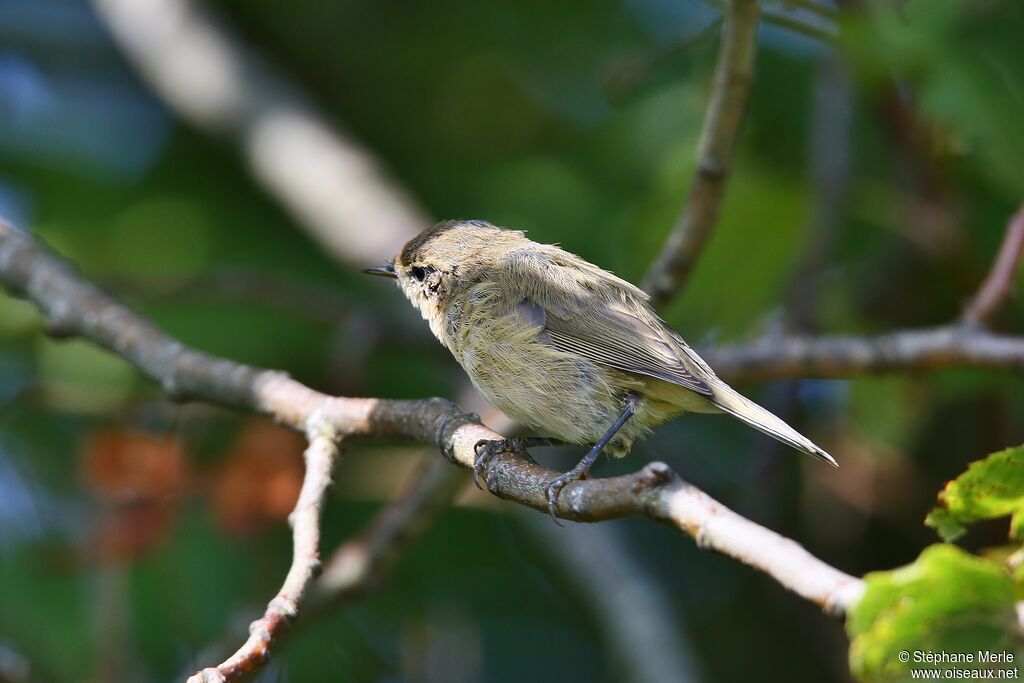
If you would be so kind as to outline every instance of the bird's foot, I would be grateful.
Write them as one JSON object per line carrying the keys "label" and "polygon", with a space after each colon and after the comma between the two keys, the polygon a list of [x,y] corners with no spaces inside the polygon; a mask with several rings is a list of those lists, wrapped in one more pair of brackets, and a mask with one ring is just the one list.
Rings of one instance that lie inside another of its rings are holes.
{"label": "bird's foot", "polygon": [[475,458],[473,470],[473,481],[478,489],[483,490],[480,481],[481,474],[487,469],[491,460],[496,456],[503,453],[520,452],[528,459],[532,461],[526,449],[536,447],[547,447],[564,445],[560,440],[541,437],[516,437],[497,440],[480,440],[474,446]]}
{"label": "bird's foot", "polygon": [[546,496],[548,503],[549,513],[555,523],[560,526],[563,526],[558,519],[556,512],[559,495],[564,487],[573,482],[585,479],[589,476],[589,467],[582,467],[583,463],[579,465],[552,480],[548,485],[546,489]]}
{"label": "bird's foot", "polygon": [[474,446],[475,459],[473,469],[473,481],[476,487],[481,490],[484,488],[480,482],[481,473],[485,470],[492,459],[498,454],[512,451],[516,449],[516,445],[513,439],[504,439],[500,440],[480,440]]}

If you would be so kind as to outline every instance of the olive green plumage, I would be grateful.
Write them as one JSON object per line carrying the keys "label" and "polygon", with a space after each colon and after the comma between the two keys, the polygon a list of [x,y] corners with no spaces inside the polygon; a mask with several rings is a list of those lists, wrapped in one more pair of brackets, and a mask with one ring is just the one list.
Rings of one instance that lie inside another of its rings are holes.
{"label": "olive green plumage", "polygon": [[620,414],[629,396],[635,411],[605,449],[617,457],[626,454],[634,441],[653,427],[686,412],[725,412],[795,448],[835,465],[831,456],[775,416],[731,389],[650,307],[647,295],[635,286],[557,246],[532,242],[523,232],[499,228],[482,221],[449,221],[433,226],[406,244],[387,271],[465,370],[476,387],[492,405],[542,434],[578,444],[596,443]]}

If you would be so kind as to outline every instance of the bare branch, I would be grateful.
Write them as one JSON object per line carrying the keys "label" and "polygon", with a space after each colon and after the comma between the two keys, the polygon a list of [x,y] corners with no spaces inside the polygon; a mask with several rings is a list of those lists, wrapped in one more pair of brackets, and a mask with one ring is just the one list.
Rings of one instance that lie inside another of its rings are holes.
{"label": "bare branch", "polygon": [[[174,397],[197,399],[271,416],[295,428],[306,429],[311,420],[333,428],[338,437],[399,437],[439,446],[450,460],[469,469],[475,464],[477,442],[501,437],[449,402],[438,398],[415,401],[331,397],[309,388],[281,373],[238,364],[190,349],[120,303],[78,278],[64,261],[10,226],[0,223],[0,282],[37,304],[54,328],[64,334],[79,334],[126,358]],[[739,560],[772,576],[786,587],[830,610],[842,611],[854,602],[862,589],[859,580],[828,566],[792,541],[743,518],[682,480],[663,463],[652,463],[634,474],[606,479],[575,482],[563,489],[556,512],[563,519],[593,521],[641,514],[674,527],[695,538],[700,545]],[[490,490],[496,495],[542,511],[547,509],[546,486],[558,475],[518,452],[491,458],[483,474]]]}
{"label": "bare branch", "polygon": [[[519,507],[517,512],[527,530],[538,538],[545,552],[565,567],[575,587],[580,590],[603,634],[611,660],[619,671],[618,679],[639,683],[699,682],[701,676],[680,617],[670,607],[670,602],[654,572],[640,562],[613,525],[594,524],[563,527],[552,524],[549,519]],[[482,396],[469,390],[460,402],[481,415],[487,424],[504,434],[515,434],[520,429],[515,421],[486,404]]]}
{"label": "bare branch", "polygon": [[[303,430],[314,415],[342,436],[400,437],[439,446],[449,459],[467,468],[474,466],[476,442],[498,438],[496,434],[446,400],[404,401],[331,397],[308,388],[280,373],[230,362],[186,347],[98,289],[80,280],[67,263],[10,226],[0,223],[0,282],[39,305],[54,332],[81,335],[124,357],[176,398],[192,398],[268,415]],[[591,521],[641,514],[670,525],[695,538],[701,546],[732,557],[772,576],[782,585],[829,610],[842,612],[855,602],[863,589],[862,582],[824,563],[792,541],[743,518],[677,477],[664,463],[652,463],[633,475],[572,483],[563,491],[556,513],[562,518]],[[793,339],[752,345],[753,358],[726,348],[709,355],[724,371],[755,373],[821,374],[935,367],[957,363],[1022,368],[1024,341],[958,326],[915,332],[901,332],[873,339],[839,338],[808,341]],[[557,475],[517,452],[492,458],[483,475],[493,494],[539,510],[546,510],[545,486]]]}
{"label": "bare branch", "polygon": [[642,287],[651,294],[655,305],[661,306],[669,302],[682,288],[693,269],[716,223],[733,155],[733,150],[753,74],[759,11],[758,0],[728,0],[721,44],[717,58],[712,91],[698,148],[698,167],[683,213],[670,234],[661,252],[645,276]]}
{"label": "bare branch", "polygon": [[[475,443],[499,436],[445,400],[399,401],[333,397],[314,391],[281,373],[239,364],[188,348],[100,290],[78,278],[69,265],[24,234],[0,222],[0,282],[38,305],[54,333],[84,336],[130,361],[173,397],[197,399],[270,416],[300,430],[317,424],[339,436],[401,437],[439,446],[450,460],[470,469],[475,461]],[[782,585],[830,611],[842,612],[856,602],[864,587],[860,581],[822,562],[794,542],[743,518],[682,480],[663,463],[652,463],[633,475],[571,483],[561,495],[556,514],[566,519],[593,521],[640,514],[673,526],[694,538],[699,544],[769,574]],[[873,338],[784,339],[712,351],[708,355],[724,374],[752,376],[836,375],[854,372],[931,368],[957,364],[1024,369],[1024,341],[959,325],[915,332],[900,332]],[[334,442],[316,428],[308,454],[307,486],[296,512],[296,562],[282,591],[284,599],[273,602],[243,650],[253,657],[236,656],[214,671],[221,676],[246,662],[258,663],[295,613],[314,570],[318,508],[309,506],[310,499],[319,500],[329,476]],[[483,474],[493,494],[539,510],[546,510],[545,486],[558,474],[537,464],[518,452],[494,457]],[[398,523],[380,523],[381,549],[399,534],[424,497],[395,513]],[[364,580],[338,580],[333,590],[339,595]],[[331,574],[344,578],[347,570]]]}
{"label": "bare branch", "polygon": [[245,47],[192,0],[93,0],[94,8],[133,65],[171,108],[194,125],[210,133],[236,139],[255,176],[328,251],[344,261],[364,264],[391,257],[405,241],[428,225],[426,214],[409,195],[387,176],[372,155],[337,125],[330,125],[275,70]]}
{"label": "bare branch", "polygon": [[701,350],[701,355],[720,375],[735,381],[757,381],[798,377],[835,378],[863,374],[933,370],[949,367],[970,367],[1024,371],[1024,339],[960,325],[949,325],[919,330],[901,331],[873,336],[785,336],[771,337],[745,344],[726,345]]}
{"label": "bare branch", "polygon": [[308,429],[309,445],[305,452],[306,470],[300,494],[289,520],[293,530],[294,545],[292,565],[279,592],[269,604],[263,616],[250,625],[248,639],[233,655],[217,666],[204,669],[188,679],[190,683],[224,683],[237,680],[265,664],[275,643],[287,632],[302,607],[309,587],[321,569],[319,549],[322,508],[332,481],[331,474],[338,450],[334,428],[315,414],[310,417]]}
{"label": "bare branch", "polygon": [[1024,248],[1024,203],[1009,221],[1006,228],[1003,241],[996,259],[981,286],[964,311],[962,317],[963,322],[976,326],[984,325],[1010,294],[1014,279]]}
{"label": "bare branch", "polygon": [[[438,511],[448,503],[468,478],[463,471],[452,467],[442,458],[430,457],[425,459],[395,497],[377,513],[362,532],[339,546],[323,564],[323,573],[310,585],[302,610],[302,619],[294,623],[292,628],[277,633],[272,644],[274,648],[280,648],[285,640],[301,628],[308,628],[333,609],[346,605],[378,586],[384,580],[403,549],[428,527]],[[242,640],[244,623],[228,628],[226,635],[202,652],[199,657],[206,660],[226,659],[235,647],[235,638]]]}

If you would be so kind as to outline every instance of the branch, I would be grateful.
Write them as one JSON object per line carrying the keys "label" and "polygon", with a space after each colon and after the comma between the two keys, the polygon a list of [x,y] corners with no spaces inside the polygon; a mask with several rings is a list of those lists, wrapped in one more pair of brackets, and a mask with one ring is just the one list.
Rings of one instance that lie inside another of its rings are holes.
{"label": "branch", "polygon": [[644,278],[643,288],[650,293],[656,306],[662,306],[670,301],[682,288],[693,269],[716,223],[733,154],[733,150],[753,74],[759,11],[757,0],[728,0],[721,44],[716,64],[712,91],[698,148],[698,167],[684,210],[669,236],[664,247]]}
{"label": "branch", "polygon": [[275,643],[289,630],[293,621],[298,615],[311,583],[321,568],[319,552],[321,517],[324,500],[332,482],[331,474],[338,450],[334,428],[314,415],[310,419],[308,429],[309,445],[305,452],[306,469],[300,494],[289,520],[293,528],[294,545],[292,565],[279,592],[269,604],[263,616],[251,624],[249,638],[234,654],[218,666],[204,669],[188,679],[189,683],[223,683],[236,680],[265,664]]}
{"label": "branch", "polygon": [[[38,305],[54,333],[81,335],[124,357],[155,381],[172,397],[197,399],[270,416],[301,430],[313,420],[332,427],[339,437],[373,436],[406,438],[439,446],[450,460],[470,469],[475,463],[475,443],[499,436],[445,400],[399,401],[333,397],[314,391],[281,373],[234,363],[186,347],[120,303],[78,278],[67,263],[10,226],[0,223],[0,282]],[[782,585],[830,611],[843,612],[858,599],[864,584],[814,557],[797,544],[738,515],[682,480],[663,463],[653,463],[628,476],[571,483],[560,497],[556,513],[566,519],[593,521],[640,514],[673,526],[696,539],[701,546],[732,557],[772,576]],[[734,347],[709,354],[724,371],[727,365],[751,375],[753,370],[797,373],[836,374],[839,360],[844,372],[887,369],[928,368],[958,362],[1022,369],[1024,341],[959,326],[914,332],[901,332],[873,339],[839,338],[803,342],[791,339],[770,344],[779,357],[743,358]],[[545,486],[557,475],[518,452],[493,458],[482,473],[490,491],[499,496],[539,510],[546,510]],[[757,344],[752,349],[763,354],[768,344]]]}
{"label": "branch", "polygon": [[215,135],[226,135],[236,140],[257,179],[328,252],[348,263],[364,264],[392,257],[402,244],[429,223],[424,210],[381,169],[374,157],[351,136],[332,125],[309,104],[271,66],[247,48],[191,0],[91,0],[96,13],[129,60],[170,109],[200,129]]}
{"label": "branch", "polygon": [[872,336],[778,336],[743,344],[732,344],[701,350],[701,355],[721,376],[736,381],[756,381],[802,377],[835,378],[864,374],[934,370],[953,366],[1024,371],[1024,339],[960,325],[948,325],[934,328],[894,332]]}
{"label": "branch", "polygon": [[[431,457],[424,460],[399,493],[380,510],[360,533],[339,546],[323,564],[323,572],[309,587],[303,606],[303,618],[289,629],[278,632],[271,645],[279,649],[285,640],[302,627],[308,628],[331,610],[347,604],[380,584],[385,578],[400,554],[433,520],[438,510],[448,503],[468,479],[463,471],[453,468],[443,459]],[[199,654],[202,659],[214,660],[228,657],[235,647],[234,638],[243,639],[243,623],[227,629],[225,636]]]}
{"label": "branch", "polygon": [[[542,548],[554,560],[561,564],[597,623],[609,650],[610,660],[618,671],[618,679],[639,683],[663,683],[701,680],[685,629],[678,615],[673,613],[660,581],[651,570],[640,562],[613,525],[594,524],[563,527],[551,524],[550,519],[519,507],[519,516],[527,531],[536,536]],[[502,434],[517,434],[521,427],[513,420],[485,403],[479,392],[464,392],[463,405],[468,405]]]}
{"label": "branch", "polygon": [[1024,203],[1008,223],[998,255],[981,286],[964,311],[962,317],[963,322],[975,326],[984,325],[1009,296],[1017,269],[1024,251]]}
{"label": "branch", "polygon": [[[501,437],[442,398],[413,401],[333,397],[317,392],[280,373],[231,362],[187,347],[117,301],[77,277],[68,264],[24,234],[0,222],[0,283],[38,306],[55,333],[83,336],[125,358],[177,400],[196,399],[270,416],[300,430],[311,424],[330,426],[338,438],[367,436],[409,439],[438,446],[450,460],[466,468],[474,467],[476,443]],[[830,611],[842,612],[855,602],[862,590],[862,582],[820,561],[794,542],[743,518],[684,481],[663,463],[652,463],[634,474],[613,478],[575,482],[564,488],[555,513],[561,518],[582,521],[596,521],[632,515],[644,515],[674,527],[694,538],[699,545],[736,559],[772,576],[782,585]],[[546,512],[545,487],[559,474],[539,465],[522,453],[505,453],[489,460],[482,475],[494,495]],[[260,632],[256,639],[267,644],[273,641]],[[308,542],[295,547],[308,551]],[[287,588],[296,585],[290,576]]]}

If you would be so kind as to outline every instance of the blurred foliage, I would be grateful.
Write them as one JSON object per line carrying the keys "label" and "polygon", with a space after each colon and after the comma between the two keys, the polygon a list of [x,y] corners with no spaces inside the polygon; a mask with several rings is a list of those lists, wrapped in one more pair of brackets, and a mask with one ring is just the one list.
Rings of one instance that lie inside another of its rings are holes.
{"label": "blurred foliage", "polygon": [[[664,315],[697,346],[776,331],[794,289],[811,293],[813,328],[865,333],[953,319],[992,261],[1006,220],[1024,195],[1024,12],[1017,0],[899,2],[841,3],[834,46],[770,22],[762,26],[755,81],[719,226],[686,292]],[[609,0],[602,3],[207,1],[225,24],[303,90],[327,118],[354,134],[436,217],[477,217],[528,230],[636,281],[661,245],[687,193],[717,45],[718,6],[696,0]],[[131,72],[83,0],[5,0],[0,8],[0,213],[34,231],[94,278],[190,345],[241,361],[279,368],[327,392],[395,397],[458,396],[465,379],[394,290],[330,261],[252,179],[232,141],[208,138],[180,124]],[[198,665],[206,647],[249,618],[274,593],[288,565],[291,539],[281,516],[296,488],[299,443],[270,425],[198,406],[171,406],[126,364],[80,341],[50,341],[31,306],[0,296],[0,651],[25,657],[39,681],[168,680]],[[742,387],[838,455],[843,469],[825,474],[784,448],[723,418],[686,417],[661,429],[625,462],[601,463],[599,474],[619,472],[656,457],[667,461],[724,503],[798,541],[827,561],[853,574],[909,563],[935,539],[920,523],[944,483],[977,457],[1024,441],[1024,383],[1009,373],[954,370],[935,374]],[[445,512],[375,593],[301,630],[276,659],[263,681],[619,681],[592,597],[507,506],[474,498]],[[680,625],[679,650],[691,652],[703,681],[845,680],[849,675],[844,629],[769,580],[640,519],[611,524],[648,573],[631,579],[655,589]],[[936,626],[936,638],[955,638],[957,596],[989,624],[1005,617],[1008,581],[992,563],[943,547],[925,550],[912,569],[877,575],[855,623],[855,670],[868,677],[885,675],[900,628]],[[324,519],[326,551],[359,531],[417,457],[389,443],[350,448]],[[820,148],[821,92],[832,85],[847,92],[835,147]],[[1006,543],[1006,528],[980,523],[963,540],[970,551]],[[915,610],[888,603],[894,584],[940,600]],[[1024,307],[1012,300],[995,322],[1004,331],[1024,331]],[[846,157],[842,193],[828,194],[823,167]],[[253,281],[276,292],[295,292],[292,305],[268,297]],[[806,282],[792,282],[794,267],[810,263]],[[809,246],[831,229],[822,254]],[[573,456],[540,454],[560,467]],[[956,500],[972,495],[960,479]]]}

